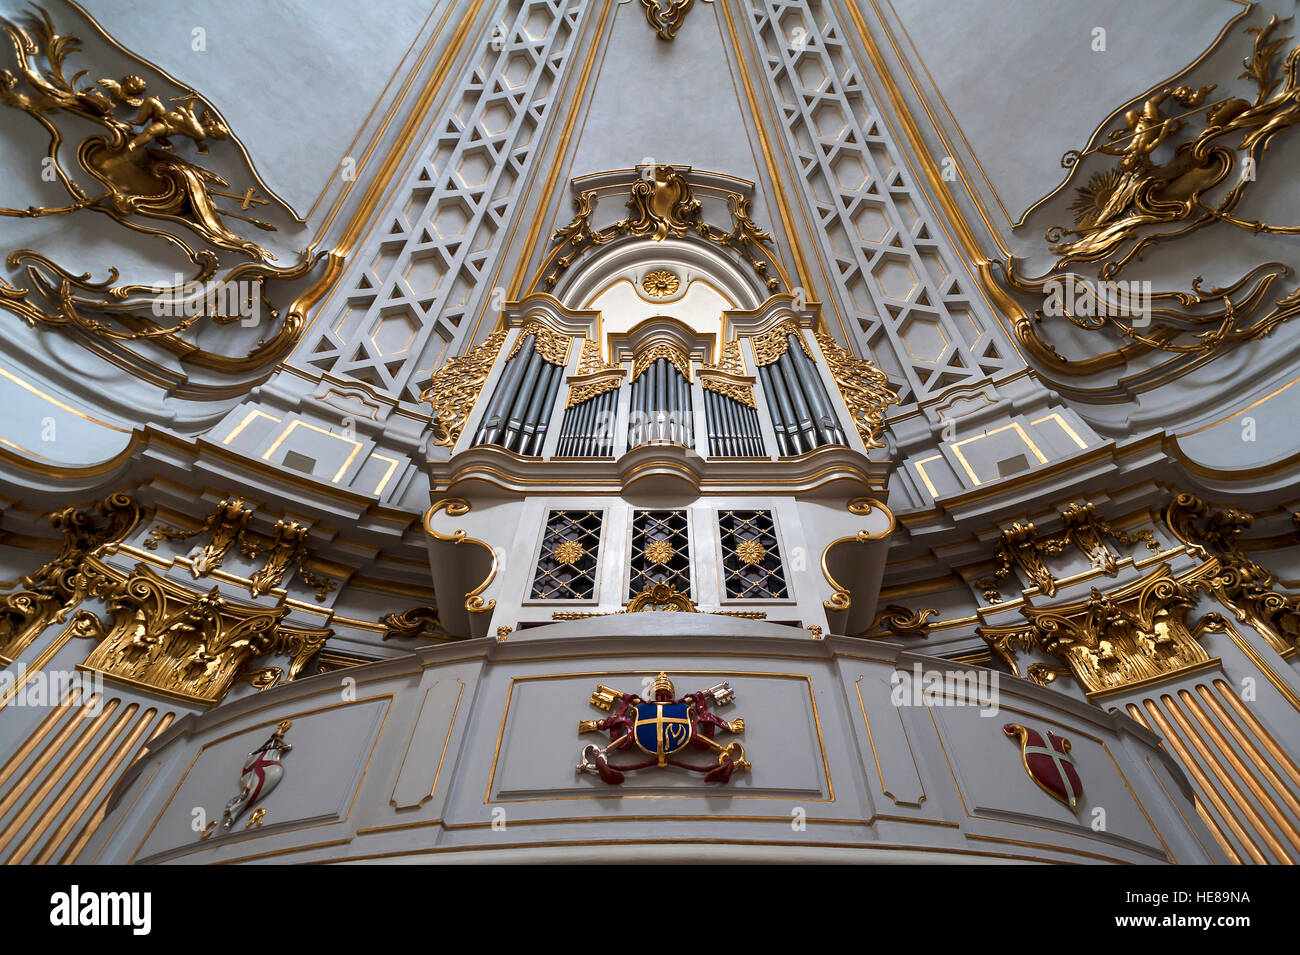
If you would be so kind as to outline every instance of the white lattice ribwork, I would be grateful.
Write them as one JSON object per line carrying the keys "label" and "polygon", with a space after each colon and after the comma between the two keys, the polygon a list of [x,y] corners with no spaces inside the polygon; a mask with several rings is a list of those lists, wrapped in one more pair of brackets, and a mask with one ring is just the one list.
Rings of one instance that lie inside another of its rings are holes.
{"label": "white lattice ribwork", "polygon": [[1014,353],[991,318],[980,314],[969,293],[969,277],[959,276],[953,252],[940,242],[922,196],[904,167],[865,85],[853,51],[846,48],[839,21],[828,3],[748,0],[751,24],[770,89],[778,105],[787,142],[798,163],[805,192],[835,267],[834,276],[843,305],[855,318],[859,347],[888,373],[903,402],[919,400],[957,383],[976,381],[1021,364],[1005,357]]}
{"label": "white lattice ribwork", "polygon": [[299,361],[317,370],[364,381],[378,392],[398,399],[417,400],[421,382],[414,374],[418,367],[425,373],[470,343],[460,341],[472,323],[463,321],[490,290],[482,288],[499,245],[495,238],[510,219],[521,185],[571,57],[582,4],[579,0],[511,0],[499,4],[460,89],[449,99],[424,156],[414,166],[380,221],[380,232],[363,249],[343,279],[348,290],[341,314],[323,314],[301,347]]}

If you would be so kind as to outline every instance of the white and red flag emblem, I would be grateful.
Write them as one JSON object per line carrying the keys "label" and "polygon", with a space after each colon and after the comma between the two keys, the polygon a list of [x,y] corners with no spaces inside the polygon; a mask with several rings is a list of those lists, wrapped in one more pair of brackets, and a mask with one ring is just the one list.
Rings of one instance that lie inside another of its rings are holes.
{"label": "white and red flag emblem", "polygon": [[1015,723],[1008,723],[1003,726],[1004,733],[1010,737],[1018,737],[1022,754],[1022,762],[1029,775],[1037,785],[1077,814],[1079,801],[1083,793],[1083,785],[1070,753],[1071,745],[1068,739],[1056,736],[1049,731],[1045,740],[1039,732]]}

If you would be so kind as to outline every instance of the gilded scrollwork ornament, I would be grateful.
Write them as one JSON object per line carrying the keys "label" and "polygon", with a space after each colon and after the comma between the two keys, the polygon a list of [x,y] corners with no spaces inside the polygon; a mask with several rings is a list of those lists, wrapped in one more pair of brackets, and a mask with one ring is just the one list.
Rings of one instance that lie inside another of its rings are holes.
{"label": "gilded scrollwork ornament", "polygon": [[769,272],[770,255],[765,248],[773,239],[750,218],[751,200],[738,193],[726,193],[732,220],[730,229],[725,230],[704,220],[702,214],[703,205],[683,173],[671,165],[644,166],[628,186],[628,216],[604,228],[592,228],[597,201],[597,190],[585,190],[575,198],[575,217],[553,234],[553,246],[542,268],[544,289],[553,290],[567,269],[585,252],[621,237],[649,237],[659,242],[669,237],[682,238],[691,234],[732,250],[744,258],[771,293],[780,287],[780,280]]}
{"label": "gilded scrollwork ornament", "polygon": [[320,650],[332,631],[286,626],[282,622],[289,608],[255,609],[230,603],[215,587],[205,593],[195,593],[159,576],[142,563],[128,578],[114,580],[114,574],[91,558],[92,567],[113,582],[103,589],[112,623],[105,627],[98,615],[88,610],[78,611],[71,626],[75,635],[99,640],[82,666],[124,683],[190,702],[213,706],[222,700],[236,679],[241,678],[255,658],[278,653],[290,657],[286,681],[291,681]]}
{"label": "gilded scrollwork ornament", "polygon": [[11,662],[51,623],[64,621],[72,610],[87,596],[96,594],[103,581],[84,563],[89,556],[104,553],[122,541],[142,518],[141,508],[127,492],[115,492],[90,508],[66,507],[46,515],[46,519],[64,538],[57,555],[33,573],[22,577],[18,589],[0,595],[0,664]]}
{"label": "gilded scrollwork ornament", "polygon": [[[1023,607],[1021,612],[1029,624],[977,628],[977,632],[1014,673],[1045,685],[1067,669],[1090,697],[1165,679],[1212,662],[1197,640],[1205,632],[1221,632],[1227,624],[1221,616],[1211,612],[1192,625],[1187,616],[1196,604],[1198,584],[1195,579],[1175,579],[1166,563],[1148,576],[1107,595],[1094,587],[1086,600],[1052,608]],[[1017,650],[1039,650],[1063,666],[1031,665],[1026,675],[1017,663]]]}
{"label": "gilded scrollwork ornament", "polygon": [[387,613],[379,621],[384,626],[383,639],[387,640],[393,637],[431,639],[442,641],[453,639],[442,628],[436,607],[430,606],[420,606],[398,613]]}
{"label": "gilded scrollwork ornament", "polygon": [[1071,545],[1084,556],[1094,568],[1113,578],[1118,572],[1117,556],[1105,543],[1106,538],[1125,546],[1132,546],[1142,542],[1151,552],[1158,552],[1160,546],[1149,529],[1133,533],[1115,528],[1097,515],[1093,503],[1076,503],[1069,505],[1059,514],[1065,529],[1060,535],[1041,536],[1033,523],[1016,521],[1002,530],[994,549],[995,569],[993,574],[975,581],[990,602],[1001,602],[1000,588],[1010,577],[1013,569],[1019,568],[1033,585],[1049,598],[1057,593],[1057,578],[1043,558],[1060,556]]}
{"label": "gilded scrollwork ornament", "polygon": [[661,40],[672,41],[685,20],[687,14],[694,4],[693,0],[639,0],[644,8],[647,20],[650,26]]}
{"label": "gilded scrollwork ornament", "polygon": [[[259,197],[258,188],[265,189],[229,128],[197,92],[186,88],[181,96],[168,97],[136,73],[82,84],[86,69],[67,76],[68,59],[82,49],[79,37],[59,33],[51,15],[36,5],[24,23],[0,23],[16,55],[16,69],[0,69],[0,103],[30,115],[50,136],[45,161],[68,198],[63,205],[0,209],[0,216],[29,219],[99,212],[134,232],[161,239],[188,259],[195,271],[182,283],[118,284],[119,270],[109,266],[105,280],[93,281],[89,272],[65,268],[37,250],[20,248],[9,255],[8,265],[23,268],[30,284],[25,288],[0,279],[0,305],[34,326],[75,328],[93,338],[120,343],[150,340],[197,365],[231,372],[258,367],[282,355],[296,339],[302,325],[302,315],[291,307],[274,333],[262,339],[243,357],[207,352],[182,335],[205,318],[224,324],[265,311],[278,320],[282,314],[267,297],[266,281],[305,277],[321,258],[302,251],[293,265],[276,266],[270,249],[235,230],[234,222],[272,233],[276,224],[247,214],[249,209],[273,204],[294,215],[278,196]],[[238,192],[202,158],[215,147],[226,161],[243,168],[257,184]],[[93,131],[76,145],[76,175],[61,155],[65,135],[81,134],[88,126]],[[242,260],[222,269],[226,252]],[[155,317],[172,315],[171,322],[156,322]]]}
{"label": "gilded scrollwork ornament", "polygon": [[507,329],[500,329],[464,355],[453,357],[434,374],[429,385],[420,393],[419,400],[432,405],[431,427],[435,446],[452,446],[456,443],[491,372],[493,363],[507,335]]}
{"label": "gilded scrollwork ornament", "polygon": [[841,346],[828,334],[819,330],[815,334],[818,344],[847,407],[851,418],[866,448],[886,447],[881,439],[885,425],[885,414],[890,404],[899,404],[898,394],[890,388],[887,375],[869,361],[855,357],[848,349]]}
{"label": "gilded scrollwork ornament", "polygon": [[230,497],[220,501],[214,510],[197,529],[185,530],[162,523],[151,529],[144,546],[154,551],[162,540],[182,542],[205,533],[210,533],[207,543],[190,560],[190,572],[195,579],[210,574],[221,567],[227,554],[238,542],[255,510],[238,497]]}
{"label": "gilded scrollwork ornament", "polygon": [[1232,611],[1236,619],[1254,627],[1277,652],[1289,657],[1300,651],[1300,596],[1277,592],[1277,576],[1246,554],[1241,545],[1238,536],[1254,524],[1254,516],[1233,506],[1216,510],[1191,493],[1179,493],[1166,508],[1165,520],[1171,531],[1194,554],[1207,562],[1210,572],[1197,580],[1202,590],[1213,595]]}

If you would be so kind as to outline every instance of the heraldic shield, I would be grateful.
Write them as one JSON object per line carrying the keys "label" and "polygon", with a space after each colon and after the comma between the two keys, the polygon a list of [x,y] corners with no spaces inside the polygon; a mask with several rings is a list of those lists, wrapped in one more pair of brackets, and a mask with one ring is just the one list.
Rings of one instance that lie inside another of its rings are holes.
{"label": "heraldic shield", "polygon": [[645,752],[658,758],[659,765],[665,765],[664,757],[684,748],[691,739],[692,708],[689,704],[656,702],[652,703],[640,703],[635,706],[634,738],[637,746]]}
{"label": "heraldic shield", "polygon": [[1022,754],[1022,762],[1031,778],[1038,786],[1077,814],[1080,798],[1083,793],[1083,785],[1070,753],[1071,745],[1068,739],[1057,736],[1049,731],[1045,741],[1039,732],[1014,723],[1007,723],[1003,728],[1005,735],[1019,738]]}
{"label": "heraldic shield", "polygon": [[[600,685],[589,703],[611,714],[602,720],[580,720],[579,733],[608,732],[608,745],[587,744],[583,749],[577,772],[598,775],[606,784],[619,785],[626,779],[626,772],[645,768],[670,766],[704,774],[706,782],[727,783],[736,770],[748,771],[751,767],[738,740],[722,745],[713,739],[717,732],[744,733],[744,719],[727,721],[712,713],[709,706],[730,704],[736,695],[727,682],[677,698],[673,684],[662,671],[650,686],[653,700]],[[717,761],[701,765],[673,758],[688,747],[709,753]],[[635,754],[636,748],[652,758],[631,763],[613,763],[609,757],[621,753]]]}

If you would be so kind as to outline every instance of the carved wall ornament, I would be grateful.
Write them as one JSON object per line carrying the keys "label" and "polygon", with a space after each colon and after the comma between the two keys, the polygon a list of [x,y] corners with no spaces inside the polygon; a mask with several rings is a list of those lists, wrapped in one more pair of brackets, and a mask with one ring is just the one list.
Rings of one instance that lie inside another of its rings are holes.
{"label": "carved wall ornament", "polygon": [[[603,747],[593,744],[584,745],[576,772],[597,775],[607,784],[620,785],[628,772],[653,767],[671,766],[703,774],[706,782],[727,783],[736,770],[748,771],[752,765],[746,760],[743,745],[736,740],[724,746],[714,741],[718,730],[739,735],[744,733],[744,719],[725,721],[711,712],[710,705],[719,706],[734,702],[735,694],[727,682],[675,699],[674,684],[662,671],[652,683],[652,701],[600,685],[590,699],[590,704],[612,714],[604,719],[579,721],[579,733],[608,731],[610,742]],[[716,756],[716,763],[701,765],[682,761],[674,757],[689,746]],[[650,758],[631,763],[610,763],[609,755],[624,752],[633,755],[637,749]]]}
{"label": "carved wall ornament", "polygon": [[144,546],[151,550],[156,550],[160,540],[185,541],[204,533],[210,533],[210,537],[200,553],[191,559],[191,574],[196,579],[210,574],[222,566],[225,556],[238,541],[255,510],[238,497],[231,497],[220,501],[213,512],[198,528],[188,531],[162,523],[151,529]]}
{"label": "carved wall ornament", "polygon": [[1238,621],[1247,623],[1259,632],[1278,653],[1289,657],[1300,651],[1300,596],[1280,593],[1273,588],[1277,581],[1277,576],[1247,555],[1238,542],[1239,534],[1253,525],[1254,516],[1235,507],[1213,510],[1203,500],[1189,493],[1179,493],[1166,508],[1166,523],[1177,538],[1195,555],[1208,562],[1209,573],[1198,578],[1198,585],[1230,609]]}
{"label": "carved wall ornament", "polygon": [[543,284],[548,291],[554,289],[564,272],[585,252],[622,236],[649,237],[660,242],[670,236],[681,238],[691,233],[732,250],[745,259],[772,293],[780,287],[779,278],[769,274],[769,253],[763,247],[771,244],[771,236],[750,219],[751,200],[738,193],[727,193],[727,198],[732,218],[731,228],[725,231],[704,221],[701,214],[702,204],[681,172],[669,164],[643,167],[640,174],[628,183],[630,215],[602,229],[593,229],[591,223],[596,207],[597,190],[586,190],[575,198],[575,217],[553,234],[554,245],[540,271],[545,274]]}
{"label": "carved wall ornament", "polygon": [[868,631],[857,636],[864,637],[875,637],[888,635],[911,638],[927,638],[930,634],[932,625],[928,621],[930,617],[939,615],[938,609],[928,608],[914,610],[902,605],[888,604],[882,610],[878,611]]}
{"label": "carved wall ornament", "polygon": [[220,501],[213,513],[196,529],[186,530],[163,524],[153,527],[144,545],[149,549],[157,549],[160,540],[185,541],[204,533],[211,533],[207,543],[190,561],[190,572],[195,579],[210,575],[221,567],[231,548],[237,546],[240,553],[250,560],[267,553],[265,564],[249,578],[250,596],[264,596],[281,584],[291,568],[297,568],[299,580],[315,590],[317,602],[323,602],[336,585],[335,581],[307,570],[302,564],[315,555],[306,542],[310,528],[295,521],[278,520],[270,537],[249,530],[248,525],[255,509],[236,496]]}
{"label": "carved wall ornament", "polygon": [[[117,284],[119,270],[109,266],[105,280],[93,281],[89,273],[63,267],[38,251],[20,248],[8,256],[10,266],[23,265],[30,284],[25,288],[0,280],[0,305],[35,326],[74,328],[93,338],[117,342],[150,340],[198,365],[229,372],[259,367],[282,356],[296,340],[303,324],[301,314],[291,306],[276,332],[262,339],[243,357],[209,353],[180,335],[205,318],[225,325],[265,308],[274,319],[282,314],[266,297],[265,281],[307,276],[322,256],[302,251],[295,264],[279,267],[268,249],[237,230],[233,223],[276,232],[275,224],[247,214],[249,208],[274,204],[297,218],[284,202],[269,192],[243,157],[243,148],[204,98],[188,88],[181,97],[166,97],[136,73],[82,84],[86,69],[67,76],[68,58],[82,49],[79,37],[59,33],[50,15],[37,5],[22,25],[6,21],[1,25],[16,54],[16,71],[0,69],[0,103],[30,115],[50,135],[46,161],[69,199],[63,206],[0,208],[0,216],[34,218],[72,215],[85,210],[101,213],[134,232],[158,238],[187,257],[196,271],[182,284]],[[214,148],[245,169],[256,185],[234,187],[201,161]],[[71,173],[61,152],[65,137],[76,143],[77,168]],[[232,253],[244,261],[223,268],[223,253]],[[175,316],[169,324],[154,320],[157,315]]]}
{"label": "carved wall ornament", "polygon": [[106,599],[112,623],[106,628],[96,613],[88,610],[77,611],[70,626],[74,635],[100,641],[82,666],[110,678],[188,702],[214,706],[222,700],[236,679],[241,677],[255,658],[278,653],[291,657],[285,681],[293,681],[305,665],[318,653],[332,631],[283,626],[281,622],[289,608],[257,609],[230,604],[215,587],[205,594],[186,590],[141,563],[127,579],[117,580],[112,572],[92,558],[87,563],[101,581],[98,595]]}
{"label": "carved wall ornament", "polygon": [[1065,528],[1060,535],[1041,538],[1032,522],[1014,522],[1002,531],[994,550],[996,565],[995,574],[975,580],[975,585],[984,588],[984,597],[991,602],[1001,602],[1000,586],[1010,577],[1013,569],[1018,567],[1043,594],[1051,598],[1057,592],[1057,578],[1042,558],[1059,556],[1071,545],[1087,558],[1094,568],[1112,577],[1118,573],[1116,555],[1104,544],[1104,539],[1111,539],[1127,547],[1142,541],[1151,552],[1158,552],[1160,547],[1149,529],[1132,534],[1114,528],[1096,514],[1094,505],[1090,503],[1072,503],[1059,513]]}
{"label": "carved wall ornament", "polygon": [[687,14],[693,6],[694,0],[639,0],[644,8],[647,20],[650,26],[661,40],[672,41],[685,20]]}
{"label": "carved wall ornament", "polygon": [[[1112,278],[1151,245],[1178,238],[1219,221],[1257,233],[1300,234],[1300,226],[1279,226],[1237,218],[1231,214],[1257,177],[1233,174],[1244,161],[1258,169],[1261,156],[1277,135],[1300,120],[1295,104],[1300,92],[1300,45],[1290,49],[1279,71],[1277,55],[1291,38],[1273,36],[1280,19],[1274,14],[1266,26],[1246,29],[1255,38],[1241,77],[1252,80],[1251,100],[1230,95],[1209,99],[1216,86],[1163,88],[1126,113],[1123,128],[1111,131],[1107,140],[1090,150],[1066,152],[1061,166],[1077,171],[1079,160],[1093,151],[1117,158],[1111,167],[1097,173],[1076,191],[1075,228],[1052,227],[1045,237],[1059,258],[1053,269],[1061,272],[1073,262],[1107,260],[1101,268],[1102,278]],[[1156,149],[1167,143],[1173,146],[1172,159],[1160,165],[1153,158]],[[1222,184],[1233,184],[1219,199],[1210,199],[1207,194]],[[1175,141],[1190,126],[1194,130]]]}
{"label": "carved wall ornament", "polygon": [[[658,582],[649,586],[630,600],[626,608],[618,611],[558,611],[551,614],[554,620],[573,620],[612,615],[647,612],[677,612],[696,613],[700,612],[694,601],[686,594],[678,592],[673,584]],[[766,611],[706,611],[711,614],[750,619],[766,619]]]}
{"label": "carved wall ornament", "polygon": [[881,438],[885,425],[885,414],[890,404],[899,404],[899,396],[890,388],[888,376],[867,360],[858,358],[841,346],[828,334],[820,330],[815,333],[816,339],[860,437],[867,448],[886,447]]}
{"label": "carved wall ornament", "polygon": [[1192,626],[1186,618],[1196,602],[1196,579],[1176,580],[1165,563],[1151,574],[1108,595],[1093,587],[1087,600],[1044,610],[1029,605],[1021,609],[1029,625],[976,628],[997,657],[1007,664],[1014,674],[1045,685],[1061,673],[1061,669],[1039,667],[1026,675],[1019,667],[1016,649],[1036,649],[1062,663],[1091,697],[1151,682],[1162,682],[1179,673],[1198,668],[1212,661],[1196,640],[1206,631],[1221,632],[1227,624],[1219,614],[1207,614]]}
{"label": "carved wall ornament", "polygon": [[[1300,290],[1274,300],[1272,310],[1262,311],[1268,288],[1289,270],[1279,262],[1257,266],[1228,287],[1206,289],[1198,278],[1191,290],[1150,293],[1140,311],[1114,301],[1115,278],[1151,246],[1176,240],[1218,222],[1255,233],[1300,234],[1300,225],[1275,225],[1233,215],[1258,178],[1264,153],[1277,136],[1300,120],[1295,104],[1300,94],[1300,46],[1291,47],[1280,65],[1277,58],[1291,38],[1273,36],[1280,21],[1275,14],[1265,26],[1246,29],[1255,36],[1241,76],[1255,86],[1245,97],[1230,94],[1211,97],[1217,86],[1161,88],[1124,112],[1123,125],[1091,148],[1066,152],[1060,164],[1069,171],[1064,183],[1029,209],[1020,221],[1074,183],[1073,228],[1053,226],[1044,237],[1058,258],[1046,275],[1033,278],[1020,275],[1014,257],[1003,266],[1009,287],[1024,294],[1053,294],[1048,305],[1016,323],[1016,336],[1037,357],[1064,373],[1089,374],[1119,365],[1140,351],[1153,349],[1202,356],[1224,345],[1261,338],[1300,312]],[[1130,340],[1127,346],[1074,363],[1062,357],[1037,329],[1045,314],[1061,316],[1083,329],[1112,328]],[[1083,159],[1095,153],[1115,158],[1079,185]],[[1100,262],[1097,284],[1067,272],[1077,263]],[[1058,291],[1064,283],[1071,304],[1063,305]],[[1157,150],[1169,160],[1156,162]]]}
{"label": "carved wall ornament", "polygon": [[393,637],[431,639],[442,641],[455,639],[442,629],[435,606],[421,606],[398,613],[389,613],[380,618],[380,623],[384,626],[383,639],[387,640]]}
{"label": "carved wall ornament", "polygon": [[648,272],[642,279],[641,286],[645,293],[655,298],[661,298],[668,297],[676,293],[680,287],[680,278],[674,273],[665,269],[658,269]]}
{"label": "carved wall ornament", "polygon": [[56,556],[33,573],[20,578],[20,589],[0,595],[0,665],[8,665],[53,622],[63,622],[74,607],[93,589],[90,578],[80,573],[88,557],[100,554],[124,540],[142,518],[141,508],[127,492],[120,491],[106,497],[91,508],[65,507],[44,516],[63,537],[63,544]]}
{"label": "carved wall ornament", "polygon": [[429,385],[420,393],[419,401],[431,403],[432,408],[431,428],[436,446],[453,446],[457,441],[490,374],[493,363],[506,337],[507,329],[502,329],[493,333],[482,343],[463,355],[452,358],[433,375]]}
{"label": "carved wall ornament", "polygon": [[[283,738],[293,724],[291,720],[282,720],[270,738],[259,748],[247,756],[242,768],[239,792],[226,803],[220,823],[225,830],[230,830],[246,810],[254,806],[274,790],[283,776],[282,757],[294,748]],[[265,816],[265,808],[254,809],[254,814],[246,828],[260,827]],[[219,823],[214,819],[204,830],[199,839],[207,840]]]}

